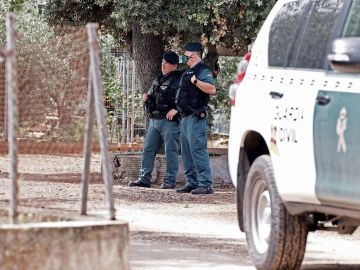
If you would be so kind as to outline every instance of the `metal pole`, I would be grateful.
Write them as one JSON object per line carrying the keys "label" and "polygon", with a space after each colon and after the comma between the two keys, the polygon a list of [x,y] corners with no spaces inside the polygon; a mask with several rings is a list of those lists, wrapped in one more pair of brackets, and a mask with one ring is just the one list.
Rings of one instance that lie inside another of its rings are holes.
{"label": "metal pole", "polygon": [[87,215],[87,201],[90,166],[91,153],[92,137],[93,133],[94,115],[94,94],[92,84],[91,72],[89,67],[88,88],[87,113],[84,140],[84,153],[83,157],[84,159],[84,163],[83,170],[81,178],[81,210],[80,215]]}
{"label": "metal pole", "polygon": [[18,186],[17,179],[18,175],[17,168],[18,155],[17,157],[17,143],[18,121],[17,91],[17,79],[16,56],[16,50],[15,46],[16,38],[16,21],[14,13],[8,13],[6,17],[7,38],[6,53],[6,84],[7,98],[8,106],[7,104],[8,130],[8,142],[10,165],[10,172],[9,176],[10,182],[10,192],[9,215],[10,223],[17,223]]}
{"label": "metal pole", "polygon": [[[121,133],[121,127],[119,114],[121,111],[121,106],[120,101],[117,97],[116,102],[116,115],[117,127],[118,127],[116,131],[117,131],[117,143],[121,143],[122,134]],[[123,61],[121,60],[119,60],[120,64],[119,73],[119,83],[121,86],[120,82],[120,78],[121,79],[124,67],[123,66]]]}
{"label": "metal pole", "polygon": [[[8,119],[7,115],[8,113],[8,109],[7,98],[8,100],[7,93],[6,86],[5,86],[4,105],[4,138],[4,142],[8,142]],[[5,67],[5,71],[6,73],[6,69]],[[5,82],[6,84],[6,80],[5,78]],[[6,56],[3,57],[6,58]]]}
{"label": "metal pole", "polygon": [[94,23],[88,23],[87,26],[90,55],[90,69],[92,74],[91,78],[92,78],[93,89],[94,93],[95,109],[97,116],[97,123],[99,131],[99,137],[101,150],[102,162],[103,174],[103,178],[105,186],[105,192],[107,200],[111,220],[115,220],[115,211],[113,197],[113,192],[112,177],[110,165],[109,151],[107,139],[107,127],[105,119],[105,109],[103,101],[103,91],[101,82],[99,52],[99,48],[97,37],[97,32],[98,24]]}
{"label": "metal pole", "polygon": [[126,134],[126,143],[129,143],[130,141],[130,112],[129,101],[130,83],[130,77],[132,74],[130,70],[130,58],[128,58],[127,67],[128,72],[127,75],[127,79],[126,96],[126,112],[127,118],[126,116],[127,121]]}
{"label": "metal pole", "polygon": [[122,89],[123,93],[122,108],[122,118],[121,139],[121,143],[125,143],[126,133],[126,128],[125,130],[126,122],[126,117],[125,113],[126,111],[125,107],[126,93],[125,89],[126,85],[126,68],[125,59],[125,55],[123,55],[123,79]]}
{"label": "metal pole", "polygon": [[131,133],[130,142],[131,144],[134,140],[134,132],[135,114],[135,74],[135,64],[133,60],[132,62],[132,85],[131,92],[132,96],[131,101],[132,102],[131,105]]}

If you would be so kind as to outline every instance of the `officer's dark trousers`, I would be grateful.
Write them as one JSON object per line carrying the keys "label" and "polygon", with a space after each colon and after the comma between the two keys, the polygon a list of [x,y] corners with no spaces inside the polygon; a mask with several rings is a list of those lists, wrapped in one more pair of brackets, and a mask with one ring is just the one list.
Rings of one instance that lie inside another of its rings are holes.
{"label": "officer's dark trousers", "polygon": [[207,128],[208,122],[207,118],[202,119],[194,115],[190,115],[181,120],[180,125],[180,137],[182,158],[187,184],[189,186],[196,187],[200,186],[203,187],[212,188],[212,182],[211,171],[209,163],[209,157],[207,145]]}
{"label": "officer's dark trousers", "polygon": [[165,147],[166,163],[166,176],[164,182],[175,186],[176,181],[176,177],[178,170],[179,139],[180,130],[179,127],[179,123],[176,121],[170,121],[164,118],[159,120],[154,119],[150,119],[149,127],[146,135],[139,179],[144,183],[149,184],[151,183],[151,175],[154,165],[155,157],[163,143]]}

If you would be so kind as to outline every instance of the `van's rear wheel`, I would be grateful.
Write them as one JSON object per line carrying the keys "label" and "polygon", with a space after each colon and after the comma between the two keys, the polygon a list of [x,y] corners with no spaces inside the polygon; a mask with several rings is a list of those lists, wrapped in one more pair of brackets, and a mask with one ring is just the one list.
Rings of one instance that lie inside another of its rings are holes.
{"label": "van's rear wheel", "polygon": [[244,201],[244,225],[248,246],[249,253],[257,269],[275,270],[283,270],[299,269],[304,256],[308,231],[307,226],[301,216],[293,216],[288,213],[281,201],[276,187],[271,160],[268,155],[264,155],[257,158],[252,165],[248,174],[245,188]]}

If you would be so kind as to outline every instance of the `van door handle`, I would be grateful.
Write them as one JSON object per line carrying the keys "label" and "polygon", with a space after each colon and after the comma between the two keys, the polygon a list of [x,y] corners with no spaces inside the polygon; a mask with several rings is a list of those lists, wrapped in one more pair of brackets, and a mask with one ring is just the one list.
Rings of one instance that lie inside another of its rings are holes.
{"label": "van door handle", "polygon": [[328,104],[329,102],[330,104],[331,98],[330,96],[322,95],[318,95],[316,98],[316,102],[318,105],[322,105],[323,106]]}
{"label": "van door handle", "polygon": [[283,97],[283,93],[272,91],[268,94],[274,99],[281,99]]}

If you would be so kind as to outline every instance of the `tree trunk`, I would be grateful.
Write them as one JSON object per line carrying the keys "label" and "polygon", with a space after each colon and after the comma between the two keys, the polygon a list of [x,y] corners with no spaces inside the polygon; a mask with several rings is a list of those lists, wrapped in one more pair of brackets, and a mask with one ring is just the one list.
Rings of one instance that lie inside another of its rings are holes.
{"label": "tree trunk", "polygon": [[214,77],[216,77],[218,72],[221,70],[219,70],[218,61],[219,55],[216,48],[216,45],[214,45],[210,43],[208,43],[207,46],[208,50],[205,58],[204,61],[213,71],[214,75]]}
{"label": "tree trunk", "polygon": [[134,59],[136,68],[137,76],[139,80],[140,86],[143,93],[147,92],[150,87],[152,82],[156,76],[161,73],[161,64],[162,58],[164,51],[164,44],[163,39],[161,35],[147,34],[143,34],[140,27],[139,23],[134,22],[132,29],[133,58]]}

